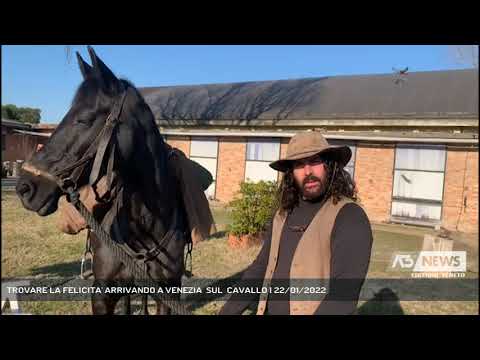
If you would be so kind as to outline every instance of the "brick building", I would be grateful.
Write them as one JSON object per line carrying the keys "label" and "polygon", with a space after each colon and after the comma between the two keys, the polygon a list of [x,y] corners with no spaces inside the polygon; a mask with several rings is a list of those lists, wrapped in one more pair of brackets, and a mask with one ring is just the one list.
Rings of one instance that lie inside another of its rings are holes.
{"label": "brick building", "polygon": [[11,161],[24,160],[28,159],[35,150],[39,144],[44,144],[47,140],[55,126],[49,125],[34,125],[6,119],[2,119],[1,123],[2,133],[2,162],[7,161]]}
{"label": "brick building", "polygon": [[206,192],[210,197],[224,203],[234,199],[242,180],[277,180],[279,174],[268,167],[268,163],[279,158],[286,150],[289,139],[298,131],[313,130],[322,131],[330,143],[350,145],[353,156],[347,168],[357,183],[360,200],[373,222],[395,222],[431,226],[441,225],[449,229],[471,232],[478,232],[478,70],[455,70],[411,73],[398,78],[393,75],[366,75],[226,84],[145,88],[140,90],[153,111],[161,132],[170,144],[182,150],[191,158],[208,168],[216,180]]}
{"label": "brick building", "polygon": [[[242,181],[278,180],[279,174],[267,165],[276,160],[286,152],[288,141],[297,131],[320,130],[331,143],[351,146],[353,156],[347,168],[357,184],[360,201],[373,222],[395,222],[431,226],[440,225],[448,229],[470,232],[478,232],[478,70],[455,70],[409,73],[398,79],[393,75],[363,75],[227,84],[139,88],[154,114],[158,125],[167,142],[210,170],[215,180],[207,191],[209,197],[225,204],[235,197]],[[36,132],[47,133],[53,131],[53,126],[41,127]]]}

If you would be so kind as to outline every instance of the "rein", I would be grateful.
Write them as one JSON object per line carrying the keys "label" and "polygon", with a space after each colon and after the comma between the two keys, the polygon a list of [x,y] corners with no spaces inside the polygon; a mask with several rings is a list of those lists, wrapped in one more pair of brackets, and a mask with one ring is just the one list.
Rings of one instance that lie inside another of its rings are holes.
{"label": "rein", "polygon": [[[156,281],[148,273],[148,262],[157,258],[165,249],[165,245],[173,238],[179,234],[178,226],[180,211],[178,206],[174,211],[170,227],[161,240],[152,249],[135,252],[127,243],[122,241],[118,242],[113,240],[81,202],[78,190],[78,180],[83,173],[87,164],[94,158],[92,170],[89,179],[89,183],[94,191],[97,201],[107,203],[112,201],[111,194],[112,177],[114,161],[115,143],[112,139],[120,121],[120,117],[127,93],[127,89],[122,95],[119,102],[115,103],[112,110],[108,116],[102,129],[80,159],[69,166],[51,173],[39,169],[27,161],[23,165],[21,169],[36,176],[41,176],[54,182],[59,186],[63,193],[67,195],[67,200],[73,204],[84,218],[91,229],[104,244],[112,250],[114,256],[122,261],[135,277],[144,280]],[[107,150],[111,143],[107,167],[107,199],[99,196],[95,187],[100,179],[100,174]],[[166,298],[160,298],[164,303],[179,314],[191,314],[187,309]],[[187,255],[191,260],[192,243],[188,242]]]}

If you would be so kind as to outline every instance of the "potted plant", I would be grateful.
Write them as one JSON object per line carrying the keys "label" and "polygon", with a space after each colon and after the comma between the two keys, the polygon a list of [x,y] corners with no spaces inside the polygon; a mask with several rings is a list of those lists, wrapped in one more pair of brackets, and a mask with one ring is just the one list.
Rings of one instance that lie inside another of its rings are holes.
{"label": "potted plant", "polygon": [[230,246],[234,248],[247,248],[261,243],[267,223],[270,221],[277,206],[277,186],[275,182],[267,181],[261,181],[256,183],[250,182],[242,182],[240,185],[239,197],[229,203],[232,210],[232,223],[229,228],[229,234],[228,241]]}

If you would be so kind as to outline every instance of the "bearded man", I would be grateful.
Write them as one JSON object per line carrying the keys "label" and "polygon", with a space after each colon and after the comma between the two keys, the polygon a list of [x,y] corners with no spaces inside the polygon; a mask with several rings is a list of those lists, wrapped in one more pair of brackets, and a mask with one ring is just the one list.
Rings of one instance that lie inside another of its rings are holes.
{"label": "bearded man", "polygon": [[[360,291],[368,270],[373,239],[369,218],[358,203],[356,186],[350,175],[345,169],[352,155],[349,146],[331,146],[319,132],[311,131],[297,134],[289,141],[286,157],[270,164],[272,168],[284,174],[279,188],[279,207],[267,229],[262,249],[256,259],[244,273],[242,280],[260,280],[263,289],[279,289],[280,294],[265,292],[249,295],[233,296],[228,300],[220,311],[221,315],[241,314],[252,304],[257,305],[256,315],[292,315],[355,314]],[[296,281],[316,281],[327,286],[313,286],[313,289],[320,289],[318,297],[310,298],[304,294],[298,294],[303,288],[294,285]],[[280,283],[281,287],[272,286]]]}

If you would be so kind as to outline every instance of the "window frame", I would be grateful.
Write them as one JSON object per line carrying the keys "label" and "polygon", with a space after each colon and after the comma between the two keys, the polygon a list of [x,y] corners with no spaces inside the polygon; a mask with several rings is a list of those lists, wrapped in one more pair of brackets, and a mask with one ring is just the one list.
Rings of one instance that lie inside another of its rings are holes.
{"label": "window frame", "polygon": [[[243,179],[243,181],[247,181],[247,163],[250,162],[261,163],[265,163],[269,164],[279,159],[281,154],[281,138],[273,137],[257,137],[253,136],[246,139],[245,155],[245,169]],[[268,143],[278,143],[278,151],[277,158],[273,160],[252,160],[248,159],[249,149],[248,143],[263,143],[261,142]],[[264,181],[270,181],[279,182],[279,177],[278,172],[275,180],[263,180]],[[274,171],[276,170],[271,169]]]}
{"label": "window frame", "polygon": [[[355,170],[357,158],[358,141],[352,141],[340,139],[329,139],[331,140],[326,140],[328,141],[330,145],[337,146],[349,146],[352,151],[353,164],[350,166],[345,166],[344,169],[348,172],[347,168],[351,168],[352,169],[352,173],[350,173],[350,174],[353,180],[355,175]],[[354,149],[353,151],[351,148],[352,146]]]}
{"label": "window frame", "polygon": [[[433,225],[441,224],[443,220],[443,208],[445,188],[445,179],[447,159],[448,153],[446,144],[420,144],[398,143],[395,144],[394,163],[392,174],[392,191],[391,195],[390,218],[392,221],[399,222],[426,223]],[[443,174],[443,178],[441,194],[441,198],[440,200],[395,196],[395,180],[397,171],[405,171],[425,173],[438,173]],[[429,170],[413,169],[397,168],[398,159],[397,158],[397,149],[400,148],[415,149],[420,151],[429,149],[442,150],[444,153],[443,166],[443,170]],[[439,219],[426,219],[428,220],[412,217],[404,217],[392,214],[394,202],[412,203],[420,205],[425,205],[440,206],[440,215]]]}
{"label": "window frame", "polygon": [[[217,182],[218,168],[219,160],[218,162],[219,154],[219,145],[220,141],[219,137],[215,136],[201,137],[203,136],[191,136],[189,143],[189,159],[195,162],[195,158],[202,159],[215,159],[215,174],[212,174],[213,178],[213,182],[210,186],[214,185],[213,189],[213,193],[211,196],[212,199],[216,199],[217,189]],[[207,156],[202,156],[192,155],[192,142],[201,140],[210,141],[216,141],[216,152],[215,157]]]}

